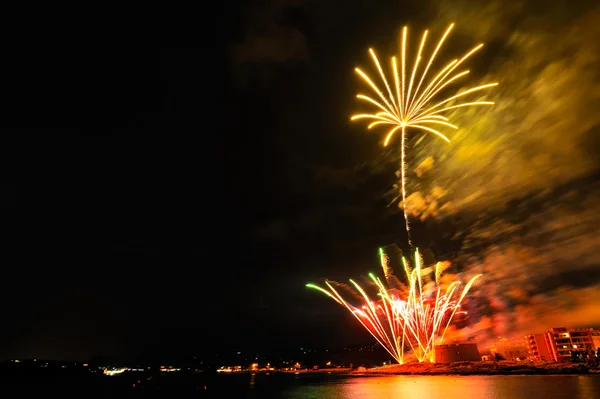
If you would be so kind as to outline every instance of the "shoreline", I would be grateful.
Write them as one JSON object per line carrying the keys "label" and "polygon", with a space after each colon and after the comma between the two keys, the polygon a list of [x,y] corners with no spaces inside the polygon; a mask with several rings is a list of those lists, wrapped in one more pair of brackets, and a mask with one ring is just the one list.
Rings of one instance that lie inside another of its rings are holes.
{"label": "shoreline", "polygon": [[317,369],[254,371],[240,371],[233,374],[329,374],[356,377],[370,377],[399,375],[430,376],[470,376],[493,375],[503,376],[514,375],[600,375],[600,369],[590,369],[586,364],[558,363],[534,362],[513,362],[509,361],[493,362],[470,362],[466,361],[448,364],[430,363],[411,363],[400,365],[391,365],[367,369],[362,368],[354,369],[347,368]]}
{"label": "shoreline", "polygon": [[556,363],[534,362],[513,362],[507,361],[493,362],[487,361],[485,362],[460,362],[448,364],[424,363],[410,363],[402,365],[393,365],[380,367],[358,371],[358,370],[353,371],[349,374],[356,375],[371,375],[375,376],[392,375],[589,375],[600,374],[600,370],[596,369],[590,369],[586,364]]}

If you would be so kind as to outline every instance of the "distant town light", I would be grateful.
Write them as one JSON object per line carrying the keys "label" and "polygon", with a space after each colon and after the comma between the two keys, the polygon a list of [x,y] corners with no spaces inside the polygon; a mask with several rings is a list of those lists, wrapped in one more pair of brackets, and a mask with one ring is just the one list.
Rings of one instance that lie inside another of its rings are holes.
{"label": "distant town light", "polygon": [[179,371],[182,369],[178,368],[174,368],[171,366],[170,366],[167,368],[161,367],[160,370],[162,372],[172,372]]}
{"label": "distant town light", "polygon": [[[121,368],[119,369],[110,369],[112,370],[105,369],[103,373],[106,375],[112,376],[115,375],[120,374],[127,370],[127,368]],[[64,365],[63,367],[65,367]]]}

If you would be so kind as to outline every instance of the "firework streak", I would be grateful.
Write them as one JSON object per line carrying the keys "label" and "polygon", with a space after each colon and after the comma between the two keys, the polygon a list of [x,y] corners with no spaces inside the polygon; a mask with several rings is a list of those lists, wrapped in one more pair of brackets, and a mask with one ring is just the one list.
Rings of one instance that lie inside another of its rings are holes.
{"label": "firework streak", "polygon": [[357,95],[358,99],[369,103],[376,108],[370,113],[353,115],[350,120],[370,119],[369,129],[379,125],[391,127],[386,136],[384,143],[386,147],[397,131],[401,129],[401,194],[408,239],[411,246],[410,231],[406,208],[405,158],[406,130],[409,127],[433,134],[448,142],[449,138],[436,129],[437,126],[444,126],[454,129],[459,128],[448,122],[448,118],[440,114],[459,108],[471,106],[490,105],[495,103],[488,101],[459,102],[463,97],[498,85],[498,83],[490,83],[468,89],[449,97],[436,98],[449,86],[469,74],[469,69],[454,73],[470,56],[483,47],[480,43],[460,59],[455,59],[447,64],[431,79],[425,79],[441,47],[455,24],[451,24],[441,38],[424,68],[419,69],[428,33],[424,32],[411,72],[407,70],[407,43],[408,27],[402,29],[401,65],[399,69],[396,57],[391,58],[392,79],[388,80],[380,63],[373,49],[368,49],[386,90],[381,90],[368,75],[358,68],[354,70],[370,87],[377,96],[375,99],[362,94]]}
{"label": "firework streak", "polygon": [[368,274],[378,292],[378,299],[374,302],[361,286],[351,279],[350,282],[364,302],[361,306],[356,307],[344,299],[338,291],[340,284],[329,281],[325,282],[327,289],[308,283],[307,287],[319,290],[341,305],[348,309],[352,314],[389,353],[398,363],[404,364],[405,354],[411,352],[419,362],[427,360],[435,362],[435,345],[442,343],[445,333],[456,313],[462,313],[460,305],[473,284],[481,275],[474,276],[460,291],[458,281],[452,283],[443,291],[439,280],[448,263],[438,262],[434,267],[422,268],[422,259],[417,249],[415,253],[415,266],[412,270],[404,257],[402,259],[408,285],[400,283],[393,274],[387,255],[380,249],[380,258],[387,286],[376,275]]}

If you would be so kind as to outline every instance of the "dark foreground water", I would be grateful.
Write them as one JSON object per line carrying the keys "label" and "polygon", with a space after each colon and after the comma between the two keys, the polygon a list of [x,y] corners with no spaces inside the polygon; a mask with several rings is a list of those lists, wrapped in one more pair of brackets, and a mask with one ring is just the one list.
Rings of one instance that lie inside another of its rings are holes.
{"label": "dark foreground water", "polygon": [[600,398],[600,375],[578,376],[402,376],[356,377],[322,374],[273,374],[203,375],[169,375],[155,376],[149,379],[147,375],[123,375],[111,377],[104,376],[59,378],[21,378],[8,380],[0,377],[0,398],[29,397],[126,398],[258,398],[321,399],[403,398],[410,399],[468,399],[472,398],[499,399],[591,399]]}

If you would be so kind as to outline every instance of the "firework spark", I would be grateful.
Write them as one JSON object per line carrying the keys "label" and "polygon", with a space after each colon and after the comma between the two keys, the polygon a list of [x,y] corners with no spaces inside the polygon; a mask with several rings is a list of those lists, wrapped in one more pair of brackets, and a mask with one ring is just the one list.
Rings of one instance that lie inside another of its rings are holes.
{"label": "firework spark", "polygon": [[327,289],[308,283],[307,287],[318,290],[349,310],[352,314],[387,351],[398,363],[403,364],[405,354],[411,351],[420,362],[427,360],[435,362],[435,345],[442,343],[446,331],[456,313],[460,312],[460,305],[473,284],[482,275],[477,275],[470,280],[461,291],[457,288],[461,282],[455,281],[442,291],[439,280],[447,264],[439,262],[432,268],[422,268],[422,259],[417,249],[415,253],[415,266],[412,270],[406,259],[402,259],[408,285],[397,284],[390,267],[387,255],[380,248],[380,259],[387,284],[387,288],[379,278],[372,274],[368,274],[378,291],[379,300],[373,301],[361,286],[351,279],[350,283],[365,301],[363,305],[356,307],[345,300],[331,282],[326,281]]}
{"label": "firework spark", "polygon": [[[370,103],[376,109],[371,113],[352,115],[351,120],[370,119],[369,129],[382,124],[392,126],[385,138],[384,144],[386,147],[396,132],[401,129],[401,188],[402,202],[408,238],[411,245],[409,222],[406,209],[405,147],[406,139],[406,129],[410,127],[433,134],[450,143],[450,139],[435,128],[439,125],[455,129],[459,128],[448,122],[448,118],[440,114],[459,108],[471,106],[490,105],[495,103],[488,101],[459,102],[466,96],[496,86],[498,83],[489,83],[462,91],[452,96],[436,100],[436,96],[440,95],[449,86],[469,74],[469,69],[454,73],[469,57],[482,48],[484,44],[479,44],[459,59],[452,60],[431,79],[425,79],[439,51],[455,24],[451,24],[447,29],[438,43],[421,73],[419,69],[428,33],[427,29],[422,37],[410,76],[407,75],[407,45],[408,27],[402,29],[401,65],[399,69],[396,57],[391,57],[391,65],[393,80],[391,86],[373,49],[368,49],[386,90],[381,90],[368,75],[358,68],[354,70],[370,87],[379,96],[378,100],[359,93],[357,99]],[[457,105],[452,102],[459,99]]]}

